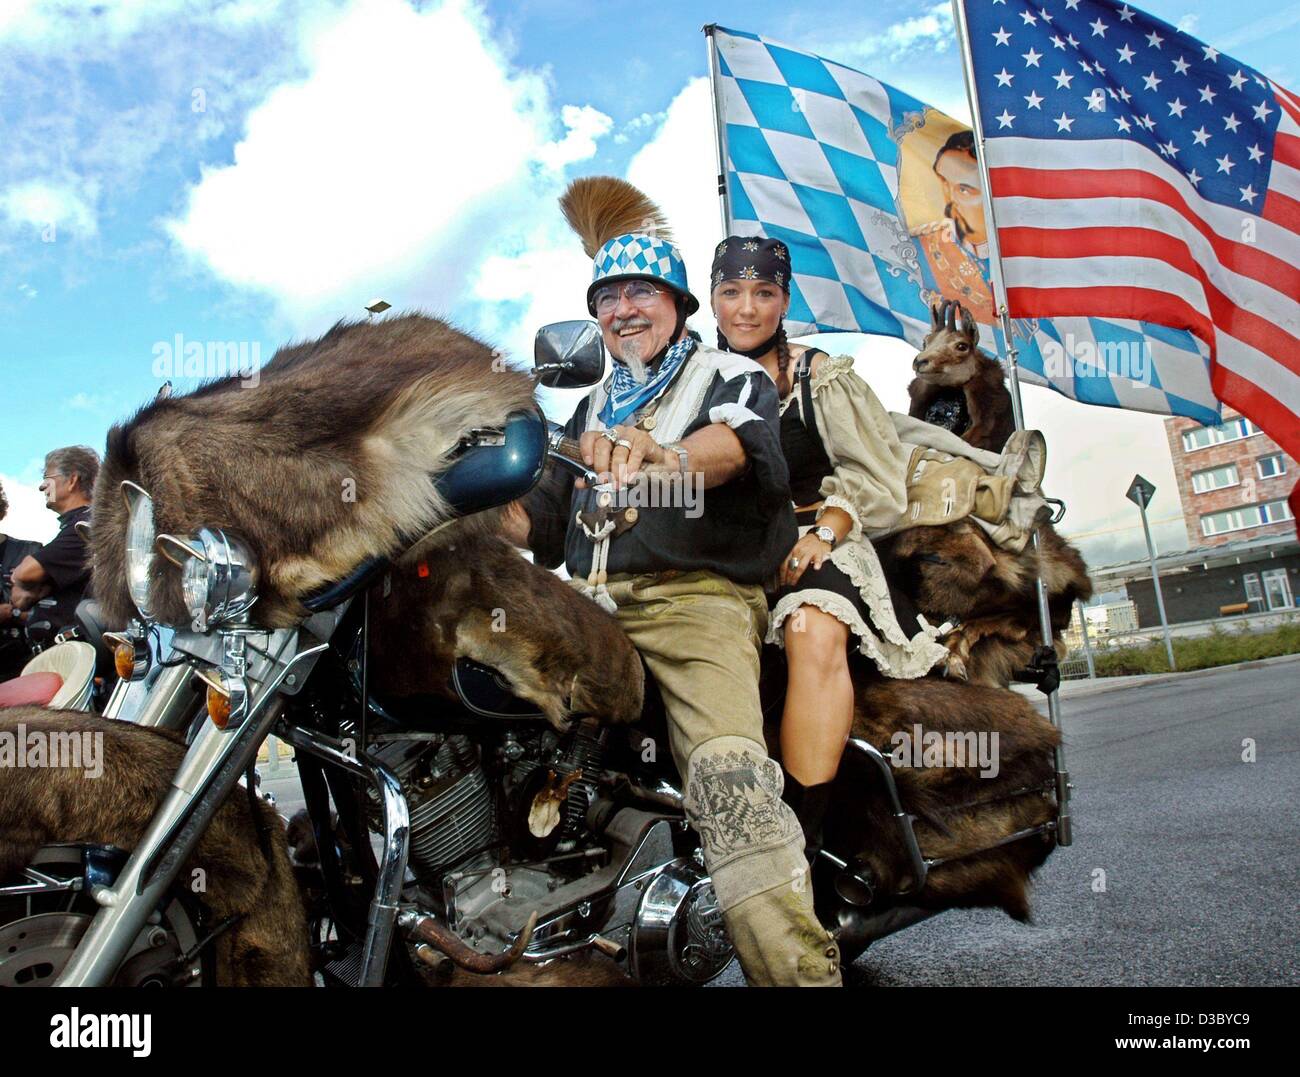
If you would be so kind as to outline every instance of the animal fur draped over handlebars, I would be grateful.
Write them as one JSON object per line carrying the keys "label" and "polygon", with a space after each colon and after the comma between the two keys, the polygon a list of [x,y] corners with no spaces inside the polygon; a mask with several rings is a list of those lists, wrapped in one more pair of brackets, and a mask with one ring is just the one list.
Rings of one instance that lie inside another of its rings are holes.
{"label": "animal fur draped over handlebars", "polygon": [[[43,845],[57,843],[108,845],[127,851],[135,847],[168,791],[185,751],[184,744],[166,733],[92,715],[27,706],[0,711],[0,733],[46,738],[92,735],[103,739],[98,777],[76,766],[0,767],[0,880],[11,881]],[[183,883],[201,877],[205,884],[198,896],[211,914],[213,925],[234,916],[236,923],[214,941],[217,979],[223,986],[305,986],[310,984],[306,925],[300,896],[289,860],[283,823],[270,805],[259,800],[256,821],[244,792],[238,788],[218,811],[178,876]],[[269,859],[261,852],[258,828],[269,829]]]}
{"label": "animal fur draped over handlebars", "polygon": [[[505,365],[487,345],[434,318],[410,314],[372,322],[340,322],[318,340],[282,347],[254,377],[238,375],[206,384],[188,395],[155,400],[126,422],[111,429],[95,492],[91,542],[95,592],[109,626],[123,626],[134,613],[127,586],[124,538],[128,514],[119,485],[127,478],[152,495],[157,532],[187,537],[203,526],[223,528],[247,541],[260,566],[259,597],[252,619],[265,627],[289,627],[304,614],[299,599],[376,555],[392,556],[450,516],[430,480],[448,465],[448,454],[471,428],[502,424],[511,412],[533,406],[532,377]],[[169,623],[188,623],[177,569],[155,553],[149,590],[155,617]]]}

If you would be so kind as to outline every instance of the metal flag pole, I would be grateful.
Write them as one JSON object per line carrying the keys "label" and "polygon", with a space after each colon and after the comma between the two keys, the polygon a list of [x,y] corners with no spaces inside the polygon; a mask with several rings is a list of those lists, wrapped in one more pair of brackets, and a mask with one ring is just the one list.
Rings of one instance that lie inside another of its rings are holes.
{"label": "metal flag pole", "polygon": [[[1002,331],[1002,348],[1008,373],[1015,427],[1018,432],[1025,429],[1023,410],[1018,373],[1017,350],[1014,346],[1002,269],[984,135],[965,9],[965,0],[951,0],[955,27],[961,53],[981,183],[990,258],[990,277]],[[1071,817],[1069,806],[1071,787],[1062,746],[1055,748],[1056,790],[1058,808],[1057,839],[1059,846],[1072,845]],[[1041,562],[1042,546],[1036,529],[1032,539],[1037,565],[1036,589],[1043,646],[1054,649],[1050,609],[1046,587],[1042,579]],[[1047,697],[1050,722],[1060,731],[1062,725],[1058,690],[1054,687]]]}
{"label": "metal flag pole", "polygon": [[718,93],[718,82],[720,75],[717,48],[714,33],[717,24],[707,24],[702,28],[707,40],[709,60],[709,78],[713,112],[713,120],[717,166],[717,181],[722,217],[723,237],[730,235],[731,225],[730,201],[726,183],[726,168],[727,156],[725,138],[725,127],[722,119],[721,104]]}

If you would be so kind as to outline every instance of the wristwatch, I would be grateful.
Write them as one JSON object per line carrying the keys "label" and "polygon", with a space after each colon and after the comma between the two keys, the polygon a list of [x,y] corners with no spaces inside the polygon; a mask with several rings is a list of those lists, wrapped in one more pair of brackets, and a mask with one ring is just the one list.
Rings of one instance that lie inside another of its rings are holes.
{"label": "wristwatch", "polygon": [[838,540],[833,530],[828,525],[820,525],[812,528],[811,533],[822,541],[828,544],[833,551]]}

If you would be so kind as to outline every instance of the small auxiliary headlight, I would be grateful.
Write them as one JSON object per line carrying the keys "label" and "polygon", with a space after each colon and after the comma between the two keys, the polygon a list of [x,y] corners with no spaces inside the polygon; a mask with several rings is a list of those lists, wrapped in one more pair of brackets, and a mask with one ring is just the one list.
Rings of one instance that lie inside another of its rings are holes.
{"label": "small auxiliary headlight", "polygon": [[158,550],[182,570],[182,595],[197,632],[242,617],[256,602],[257,566],[245,543],[220,529],[202,527],[193,538],[183,540],[171,535],[158,536]]}

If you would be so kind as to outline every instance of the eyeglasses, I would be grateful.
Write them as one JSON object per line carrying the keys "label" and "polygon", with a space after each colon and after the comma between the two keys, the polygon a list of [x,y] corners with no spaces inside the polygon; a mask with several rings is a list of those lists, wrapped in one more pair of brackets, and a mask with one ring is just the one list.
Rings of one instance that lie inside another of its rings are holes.
{"label": "eyeglasses", "polygon": [[608,285],[598,290],[593,297],[593,306],[598,314],[607,314],[618,305],[620,294],[636,307],[643,309],[651,305],[655,296],[662,292],[647,280],[633,280],[620,285]]}

